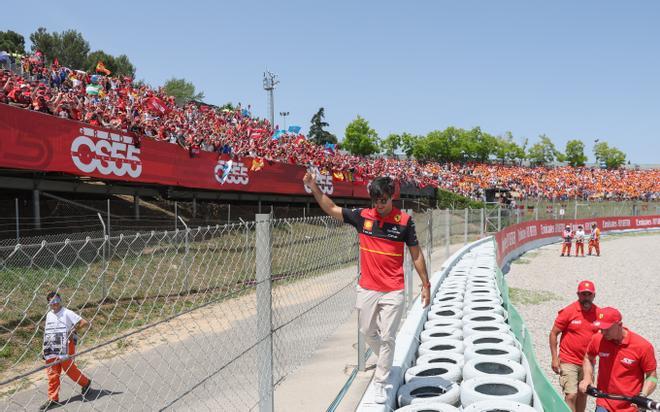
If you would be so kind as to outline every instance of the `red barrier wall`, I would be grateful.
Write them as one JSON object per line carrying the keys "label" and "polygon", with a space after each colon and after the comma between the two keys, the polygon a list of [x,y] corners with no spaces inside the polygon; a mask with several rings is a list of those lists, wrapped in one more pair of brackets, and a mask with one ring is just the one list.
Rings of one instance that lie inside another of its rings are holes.
{"label": "red barrier wall", "polygon": [[654,215],[650,216],[633,216],[611,217],[571,220],[544,220],[521,223],[510,226],[502,230],[495,235],[495,239],[498,247],[497,263],[501,266],[502,260],[512,251],[529,242],[543,238],[560,237],[565,226],[570,223],[574,231],[580,224],[584,226],[587,235],[591,233],[591,225],[595,222],[602,232],[617,230],[655,228],[660,227],[660,215]]}
{"label": "red barrier wall", "polygon": [[[139,148],[134,145],[135,135],[91,126],[78,122],[0,104],[0,168],[23,169],[50,172],[60,172],[81,176],[89,176],[104,179],[147,184],[157,184],[201,189],[294,195],[306,195],[310,193],[301,181],[306,169],[301,166],[264,161],[265,165],[260,171],[251,171],[252,158],[234,160],[231,173],[225,181],[221,184],[222,167],[229,158],[224,156],[219,162],[217,153],[201,152],[196,158],[190,158],[187,151],[176,145],[143,137]],[[366,185],[353,182],[333,181],[332,176],[320,176],[319,183],[321,189],[330,196],[368,198]]]}

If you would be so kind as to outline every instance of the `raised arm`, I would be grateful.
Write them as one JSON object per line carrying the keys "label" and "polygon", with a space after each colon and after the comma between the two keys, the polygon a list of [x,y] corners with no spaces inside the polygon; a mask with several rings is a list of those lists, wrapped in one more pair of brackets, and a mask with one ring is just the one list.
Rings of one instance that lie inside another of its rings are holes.
{"label": "raised arm", "polygon": [[303,178],[303,182],[310,188],[315,199],[323,211],[327,214],[342,222],[344,221],[342,213],[342,208],[338,206],[326,195],[321,191],[316,182],[316,179],[314,175],[308,171]]}

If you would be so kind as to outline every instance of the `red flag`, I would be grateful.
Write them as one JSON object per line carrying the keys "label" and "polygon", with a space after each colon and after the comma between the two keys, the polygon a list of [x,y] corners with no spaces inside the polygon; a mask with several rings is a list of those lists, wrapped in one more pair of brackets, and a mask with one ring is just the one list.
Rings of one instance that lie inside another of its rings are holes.
{"label": "red flag", "polygon": [[53,61],[53,65],[56,67],[59,67],[59,62],[57,57],[55,57]]}
{"label": "red flag", "polygon": [[96,66],[96,72],[98,73],[102,73],[106,75],[110,75],[111,73],[111,71],[107,69],[102,61],[99,61]]}
{"label": "red flag", "polygon": [[164,115],[170,112],[170,110],[165,104],[162,100],[154,96],[146,100],[146,105],[149,110],[158,115]]}

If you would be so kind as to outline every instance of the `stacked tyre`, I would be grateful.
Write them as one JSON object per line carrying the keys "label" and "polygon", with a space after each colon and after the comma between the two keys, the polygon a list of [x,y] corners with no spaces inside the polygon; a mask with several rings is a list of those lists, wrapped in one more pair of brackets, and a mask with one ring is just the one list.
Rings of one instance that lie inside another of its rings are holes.
{"label": "stacked tyre", "polygon": [[497,283],[494,245],[483,244],[464,255],[450,271],[433,298],[424,327],[419,337],[420,343],[415,364],[405,372],[405,382],[399,389],[397,398],[400,411],[453,411],[460,406],[465,411],[523,411],[536,410],[531,407],[533,390],[526,382],[526,370],[522,364],[523,356],[520,347],[507,322],[508,314],[503,306],[499,287]]}

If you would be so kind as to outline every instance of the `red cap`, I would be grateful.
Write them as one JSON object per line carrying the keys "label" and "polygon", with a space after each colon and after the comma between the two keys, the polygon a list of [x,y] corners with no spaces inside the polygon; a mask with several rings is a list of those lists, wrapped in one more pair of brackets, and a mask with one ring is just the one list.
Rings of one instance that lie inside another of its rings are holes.
{"label": "red cap", "polygon": [[578,293],[587,291],[595,294],[595,286],[593,282],[586,280],[584,280],[579,283],[577,291]]}
{"label": "red cap", "polygon": [[597,314],[597,320],[592,324],[596,327],[602,329],[609,329],[612,325],[621,321],[622,317],[621,313],[615,308],[611,307],[606,307],[600,309]]}

